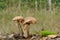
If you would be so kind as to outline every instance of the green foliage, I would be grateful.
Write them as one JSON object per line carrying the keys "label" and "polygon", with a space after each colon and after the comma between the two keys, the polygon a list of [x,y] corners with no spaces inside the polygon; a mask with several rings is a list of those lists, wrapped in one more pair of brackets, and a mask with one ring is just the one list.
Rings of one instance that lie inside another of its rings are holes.
{"label": "green foliage", "polygon": [[[4,9],[5,8],[9,5],[9,7],[14,6],[18,6],[20,2],[20,4],[22,9],[26,9],[30,8],[35,9],[36,4],[34,3],[37,1],[37,9],[46,8],[48,8],[48,0],[4,0],[0,0],[0,9]],[[52,0],[52,4],[55,4],[56,6],[60,5],[60,0]]]}
{"label": "green foliage", "polygon": [[6,6],[4,2],[0,2],[0,7],[2,10],[5,6],[6,8]]}
{"label": "green foliage", "polygon": [[52,0],[52,3],[56,5],[56,6],[60,5],[60,0]]}
{"label": "green foliage", "polygon": [[9,1],[6,3],[10,6],[9,7],[13,6],[17,6],[17,5],[19,2],[19,0],[8,0],[10,1],[6,0]]}
{"label": "green foliage", "polygon": [[40,35],[44,36],[56,34],[56,32],[49,31],[45,30],[46,31],[42,31],[41,30]]}
{"label": "green foliage", "polygon": [[7,5],[6,6],[6,1],[4,0],[0,0],[0,10],[5,8]]}

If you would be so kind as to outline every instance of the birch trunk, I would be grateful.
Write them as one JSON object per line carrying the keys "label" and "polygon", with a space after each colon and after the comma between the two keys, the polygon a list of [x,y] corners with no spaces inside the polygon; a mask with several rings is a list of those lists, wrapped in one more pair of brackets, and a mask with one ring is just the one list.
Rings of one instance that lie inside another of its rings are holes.
{"label": "birch trunk", "polygon": [[51,0],[48,0],[49,10],[50,13],[51,11]]}

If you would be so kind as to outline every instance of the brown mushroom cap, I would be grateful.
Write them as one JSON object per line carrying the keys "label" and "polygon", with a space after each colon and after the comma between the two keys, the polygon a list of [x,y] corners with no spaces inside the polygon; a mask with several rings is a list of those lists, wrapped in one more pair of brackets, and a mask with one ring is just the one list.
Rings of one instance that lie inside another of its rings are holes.
{"label": "brown mushroom cap", "polygon": [[22,24],[35,24],[37,22],[35,18],[33,17],[26,17],[24,23]]}
{"label": "brown mushroom cap", "polygon": [[14,21],[23,21],[25,19],[21,16],[17,16],[12,19]]}

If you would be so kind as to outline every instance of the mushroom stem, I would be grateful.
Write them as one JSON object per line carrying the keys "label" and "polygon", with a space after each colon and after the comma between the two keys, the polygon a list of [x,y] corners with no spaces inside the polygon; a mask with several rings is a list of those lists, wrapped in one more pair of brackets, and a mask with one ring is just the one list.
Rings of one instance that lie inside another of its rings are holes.
{"label": "mushroom stem", "polygon": [[25,37],[27,38],[29,35],[29,28],[30,30],[29,25],[25,24],[23,28],[24,36]]}
{"label": "mushroom stem", "polygon": [[17,21],[19,32],[20,36],[23,36],[23,31],[21,25],[22,24],[18,21]]}

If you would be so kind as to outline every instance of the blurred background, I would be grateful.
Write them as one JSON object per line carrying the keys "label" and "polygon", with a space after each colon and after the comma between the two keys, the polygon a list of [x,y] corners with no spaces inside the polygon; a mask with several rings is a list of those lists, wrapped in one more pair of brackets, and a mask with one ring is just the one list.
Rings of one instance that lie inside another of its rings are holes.
{"label": "blurred background", "polygon": [[[12,18],[16,16],[20,16],[27,17],[31,16],[36,18],[38,23],[36,24],[34,24],[30,25],[30,32],[37,32],[41,30],[43,28],[46,30],[55,31],[56,32],[60,32],[60,0],[0,0],[0,33],[5,33],[18,32],[18,28],[15,22],[12,21]],[[33,31],[33,29],[34,29],[34,30]]]}

